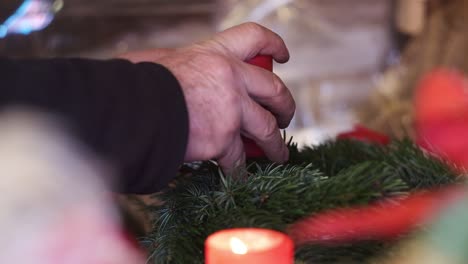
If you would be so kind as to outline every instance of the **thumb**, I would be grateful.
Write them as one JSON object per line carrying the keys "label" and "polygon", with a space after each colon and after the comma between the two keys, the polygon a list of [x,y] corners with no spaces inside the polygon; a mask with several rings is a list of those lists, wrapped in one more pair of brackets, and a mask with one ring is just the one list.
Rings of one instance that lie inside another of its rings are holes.
{"label": "thumb", "polygon": [[271,55],[277,62],[284,63],[289,60],[289,52],[283,40],[279,35],[264,27],[255,23],[249,22],[228,29],[217,34],[213,39],[214,43],[218,44],[222,49],[226,49],[235,55],[239,60],[246,61],[258,55]]}

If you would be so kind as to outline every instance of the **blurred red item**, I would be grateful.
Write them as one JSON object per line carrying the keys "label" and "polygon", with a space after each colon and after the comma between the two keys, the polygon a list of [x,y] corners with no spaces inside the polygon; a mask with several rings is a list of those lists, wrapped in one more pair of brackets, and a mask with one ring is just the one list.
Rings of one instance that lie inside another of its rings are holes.
{"label": "blurred red item", "polygon": [[369,129],[365,127],[360,125],[356,125],[352,131],[348,132],[341,133],[337,135],[337,139],[353,139],[365,142],[375,143],[383,145],[386,145],[390,143],[390,138],[386,135]]}
{"label": "blurred red item", "polygon": [[[251,139],[243,137],[243,140],[247,158],[258,158],[265,157],[265,155],[262,149]],[[248,63],[265,69],[271,71],[273,71],[273,61],[272,56],[266,55],[259,55],[246,62]]]}
{"label": "blurred red item", "polygon": [[422,78],[417,88],[415,96],[415,116],[417,136],[417,140],[420,145],[426,149],[456,164],[457,166],[464,167],[468,166],[468,124],[468,81],[463,74],[455,70],[442,68],[432,71]]}
{"label": "blurred red item", "polygon": [[268,55],[259,55],[255,57],[246,62],[248,63],[262,68],[263,68],[270,71],[273,71],[273,61],[272,56]]}
{"label": "blurred red item", "polygon": [[292,225],[288,232],[296,244],[315,243],[339,243],[373,239],[386,240],[394,239],[413,230],[417,227],[430,221],[448,204],[454,201],[466,193],[461,189],[448,188],[448,189],[418,194],[413,195],[397,202],[390,200],[366,207],[360,208],[351,208],[339,209],[326,212],[306,218]]}
{"label": "blurred red item", "polygon": [[246,154],[247,158],[260,158],[265,157],[265,154],[261,148],[251,139],[244,137],[242,139],[243,141]]}
{"label": "blurred red item", "polygon": [[126,230],[122,230],[122,231],[121,235],[123,240],[127,242],[129,246],[133,249],[141,251],[143,253],[144,253],[136,237],[130,233],[130,232]]}
{"label": "blurred red item", "polygon": [[468,167],[468,122],[460,119],[447,119],[447,120],[436,122],[428,122],[417,124],[417,142],[420,146],[439,157],[448,161],[454,164],[457,170],[465,171]]}
{"label": "blurred red item", "polygon": [[464,119],[468,119],[468,81],[462,73],[457,71],[458,70],[440,68],[426,74],[419,83],[416,90],[415,105],[415,114],[417,122],[431,122],[457,118]]}

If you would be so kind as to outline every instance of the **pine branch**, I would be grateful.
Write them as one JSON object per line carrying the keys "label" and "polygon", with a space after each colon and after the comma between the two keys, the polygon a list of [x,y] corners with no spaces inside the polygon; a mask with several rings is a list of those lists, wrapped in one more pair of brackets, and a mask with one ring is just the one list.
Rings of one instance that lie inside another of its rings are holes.
{"label": "pine branch", "polygon": [[432,157],[425,153],[418,147],[408,139],[394,142],[390,147],[391,150],[384,157],[384,161],[386,162],[395,169],[401,179],[405,181],[412,189],[423,189],[441,186],[452,183],[462,182],[462,178],[452,168],[453,166],[445,162],[434,157]]}
{"label": "pine branch", "polygon": [[376,144],[370,144],[354,140],[339,140],[337,141],[329,141],[317,146],[307,147],[299,151],[296,146],[291,147],[290,162],[292,164],[311,164],[326,175],[331,176],[335,176],[338,172],[351,166],[366,161],[381,160],[385,154],[385,148]]}
{"label": "pine branch", "polygon": [[[152,258],[155,263],[203,263],[203,243],[209,234],[222,229],[237,227],[260,227],[284,231],[289,225],[304,217],[335,208],[369,204],[380,199],[406,194],[416,189],[435,187],[458,182],[457,175],[444,163],[426,155],[410,141],[396,142],[386,147],[347,140],[340,140],[335,142],[331,141],[316,147],[312,147],[299,151],[296,145],[291,144],[291,162],[285,166],[271,164],[264,160],[257,160],[249,165],[247,179],[237,180],[224,176],[215,164],[208,162],[184,167],[181,174],[172,188],[156,196],[157,199],[164,202],[161,206],[149,208],[157,220],[154,224],[154,232],[144,240],[151,243],[153,251]],[[339,245],[343,247],[323,249],[324,254],[314,254],[312,245],[297,249],[298,261],[302,259],[306,263],[333,263],[325,256],[330,255],[352,259],[359,254],[359,260],[371,256],[384,246],[381,242],[361,245]]]}

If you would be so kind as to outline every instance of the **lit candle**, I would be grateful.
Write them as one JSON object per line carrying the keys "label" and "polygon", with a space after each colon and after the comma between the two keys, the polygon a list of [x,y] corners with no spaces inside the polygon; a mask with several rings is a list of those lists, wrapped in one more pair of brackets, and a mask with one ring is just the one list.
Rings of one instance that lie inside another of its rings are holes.
{"label": "lit candle", "polygon": [[205,264],[292,264],[294,261],[294,248],[292,240],[284,234],[273,230],[254,228],[241,228],[237,229],[230,229],[217,232],[208,237],[205,243]]}

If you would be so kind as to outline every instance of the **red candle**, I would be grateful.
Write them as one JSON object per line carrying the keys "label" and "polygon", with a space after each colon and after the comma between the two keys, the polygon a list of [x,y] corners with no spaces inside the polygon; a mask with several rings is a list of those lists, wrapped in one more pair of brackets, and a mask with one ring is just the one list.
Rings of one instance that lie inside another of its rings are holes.
{"label": "red candle", "polygon": [[273,59],[271,55],[257,55],[257,56],[247,61],[247,63],[263,68],[270,71],[273,71]]}
{"label": "red candle", "polygon": [[[256,143],[256,142],[251,139],[244,137],[243,136],[243,140],[247,158],[258,158],[265,157],[265,155],[263,151]],[[257,66],[269,71],[273,71],[273,60],[272,56],[268,55],[257,55],[257,56],[247,61],[249,64]]]}
{"label": "red candle", "polygon": [[219,231],[209,236],[205,243],[205,264],[292,264],[294,261],[294,248],[292,240],[285,234],[272,230],[256,228],[241,228],[237,229],[231,229]]}

